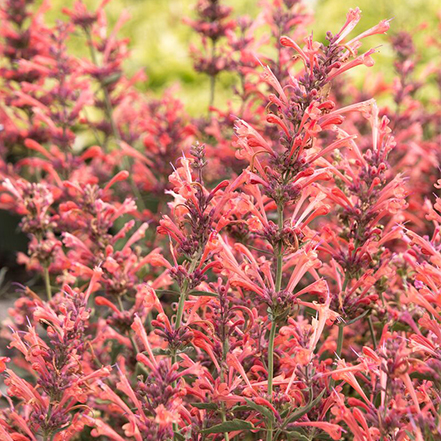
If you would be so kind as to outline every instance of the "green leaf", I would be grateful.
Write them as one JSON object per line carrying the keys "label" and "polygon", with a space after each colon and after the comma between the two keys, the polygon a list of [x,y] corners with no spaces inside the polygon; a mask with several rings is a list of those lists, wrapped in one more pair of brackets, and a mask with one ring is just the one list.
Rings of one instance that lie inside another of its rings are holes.
{"label": "green leaf", "polygon": [[296,430],[291,430],[286,432],[288,439],[298,441],[310,441],[310,439],[298,431]]}
{"label": "green leaf", "polygon": [[396,322],[394,323],[393,323],[390,329],[394,331],[406,331],[410,330],[410,327],[408,325],[401,322]]}
{"label": "green leaf", "polygon": [[346,323],[346,326],[350,325],[356,322],[367,315],[369,312],[370,314],[370,310],[367,310],[360,315],[350,321]]}
{"label": "green leaf", "polygon": [[222,433],[240,430],[250,430],[255,428],[253,424],[248,421],[236,419],[224,422],[220,424],[215,425],[210,428],[204,429],[200,432],[204,434],[217,433]]}
{"label": "green leaf", "polygon": [[177,295],[181,294],[179,292],[171,290],[167,290],[163,289],[165,290],[156,290],[156,293],[159,294],[164,294]]}
{"label": "green leaf", "polygon": [[189,295],[196,296],[205,296],[214,297],[218,297],[218,294],[213,292],[200,291],[197,290],[189,292]]}
{"label": "green leaf", "polygon": [[195,407],[199,409],[212,410],[216,410],[220,407],[214,403],[200,403],[194,402],[196,403],[189,403],[194,407]]}
{"label": "green leaf", "polygon": [[324,388],[321,393],[314,399],[309,401],[309,403],[305,406],[300,408],[296,411],[294,412],[284,421],[283,426],[284,427],[296,421],[304,415],[306,414],[319,403],[321,399],[325,392]]}
{"label": "green leaf", "polygon": [[405,430],[405,433],[408,435],[411,440],[415,440],[415,436],[410,432],[411,431]]}
{"label": "green leaf", "polygon": [[[256,409],[254,409],[247,405],[240,405],[233,408],[232,409],[232,410],[235,415],[237,412],[244,412],[242,411],[250,412]],[[255,418],[257,418],[256,424],[257,424],[265,423],[265,417],[261,414]]]}
{"label": "green leaf", "polygon": [[258,405],[251,400],[247,399],[245,399],[249,407],[257,411],[267,418],[267,420],[270,420],[274,422],[275,418],[273,412],[267,407],[262,405]]}
{"label": "green leaf", "polygon": [[72,424],[73,423],[69,423],[69,424],[60,428],[54,430],[52,433],[51,439],[53,439],[54,435],[63,431],[67,430]]}
{"label": "green leaf", "polygon": [[114,73],[103,79],[102,83],[104,86],[108,86],[118,81],[121,77],[121,73]]}
{"label": "green leaf", "polygon": [[174,439],[178,441],[185,441],[185,437],[181,434],[176,432],[174,432]]}
{"label": "green leaf", "polygon": [[170,355],[170,351],[169,349],[155,348],[151,350],[152,351],[154,355]]}
{"label": "green leaf", "polygon": [[113,339],[110,340],[111,346],[110,354],[111,364],[117,363],[116,362],[117,358],[119,354],[123,351],[123,347],[117,340]]}

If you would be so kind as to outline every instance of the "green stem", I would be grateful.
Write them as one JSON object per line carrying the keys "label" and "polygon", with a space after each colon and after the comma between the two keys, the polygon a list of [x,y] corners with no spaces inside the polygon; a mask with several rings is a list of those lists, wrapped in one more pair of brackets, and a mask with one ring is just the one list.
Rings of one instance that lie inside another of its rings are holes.
{"label": "green stem", "polygon": [[[216,77],[213,75],[211,75],[210,78],[210,92],[209,105],[209,109],[213,106],[214,102],[215,90],[215,85]],[[211,111],[210,109],[209,112]]]}
{"label": "green stem", "polygon": [[276,321],[273,319],[271,326],[269,339],[268,350],[268,394],[271,402],[272,400],[273,387],[274,365],[274,343],[277,325]]}
{"label": "green stem", "polygon": [[[268,386],[267,391],[270,402],[272,402],[273,396],[274,359],[274,343],[277,326],[276,318],[273,315],[270,332],[268,347]],[[279,242],[277,249],[276,269],[275,290],[277,293],[281,290],[283,270],[283,249],[282,242]],[[283,206],[278,205],[277,211],[279,232],[283,229]],[[267,441],[271,441],[273,437],[273,423],[270,419],[268,423]]]}
{"label": "green stem", "polygon": [[175,329],[177,329],[181,326],[183,314],[184,306],[187,294],[188,284],[187,280],[186,282],[185,280],[181,294],[179,300],[175,325]]}
{"label": "green stem", "polygon": [[341,323],[337,326],[339,326],[338,333],[337,345],[336,356],[337,359],[341,357],[342,350],[343,346],[344,330],[345,323]]}
{"label": "green stem", "polygon": [[44,274],[45,286],[46,290],[47,298],[49,301],[52,300],[52,291],[50,281],[50,277],[49,273],[48,266],[45,266],[44,269]]}
{"label": "green stem", "polygon": [[[344,329],[345,323],[344,321],[339,324],[338,338],[337,341],[337,345],[336,358],[340,358],[342,350],[343,343]],[[345,276],[344,282],[342,287],[342,291],[345,291],[349,282],[349,277]]]}
{"label": "green stem", "polygon": [[[140,353],[139,347],[138,346],[134,338],[133,337],[132,333],[129,330],[129,333],[128,333],[130,341],[133,347],[137,354]],[[137,361],[137,365],[139,364]]]}
{"label": "green stem", "polygon": [[[222,361],[220,377],[221,375],[221,381],[223,382],[225,381],[225,377],[224,368],[226,362],[226,358],[229,348],[229,344],[228,337],[224,335],[223,338],[223,343],[222,348],[223,346],[222,355]],[[225,404],[222,404],[221,413],[222,417],[222,421],[225,422],[227,421],[225,411]],[[229,434],[228,432],[224,432],[224,439],[225,441],[229,441]]]}
{"label": "green stem", "polygon": [[[278,245],[277,253],[276,272],[275,289],[277,293],[281,290],[282,276],[283,258],[282,241]],[[278,224],[279,232],[283,229],[283,207],[279,206],[278,207],[277,211],[278,215]]]}
{"label": "green stem", "polygon": [[[337,348],[336,349],[336,360],[338,360],[341,356],[343,346],[344,332],[345,322],[341,322],[338,326]],[[349,282],[349,278],[346,273],[342,288],[342,291],[345,291]],[[335,380],[331,378],[330,385],[331,388],[333,388],[335,384]]]}
{"label": "green stem", "polygon": [[[175,325],[175,330],[179,329],[182,323],[183,314],[185,302],[188,294],[188,286],[190,280],[186,279],[183,284],[180,294]],[[194,258],[191,262],[188,273],[191,274],[193,273],[197,265],[199,260],[198,258]],[[176,423],[173,424],[174,439],[177,439],[176,434],[180,431]],[[177,353],[174,351],[172,355],[172,365],[177,362]],[[173,382],[173,387],[176,387],[176,381]]]}
{"label": "green stem", "polygon": [[[268,394],[270,402],[272,402],[273,388],[274,364],[274,343],[277,325],[276,321],[273,319],[270,332],[268,348]],[[273,424],[271,420],[268,423],[267,441],[271,441],[273,432]]]}
{"label": "green stem", "polygon": [[277,293],[281,290],[282,276],[283,254],[282,256],[282,246],[280,243],[279,248],[279,250],[277,258],[277,268],[276,272],[275,289]]}
{"label": "green stem", "polygon": [[345,291],[347,287],[349,280],[349,279],[346,275],[344,281],[342,288],[342,291]]}
{"label": "green stem", "polygon": [[[190,280],[186,279],[183,284],[183,286],[181,290],[180,297],[178,305],[177,314],[175,325],[175,329],[177,329],[181,326],[184,307],[185,301],[188,294],[188,285],[189,281]],[[194,258],[191,262],[188,273],[189,273],[189,275],[193,273],[199,261],[199,259],[198,258]]]}
{"label": "green stem", "polygon": [[368,318],[368,322],[370,331],[372,337],[373,347],[375,351],[377,348],[377,344],[376,340],[375,331],[373,325],[372,318],[370,315]]}
{"label": "green stem", "polygon": [[122,301],[122,299],[120,295],[118,295],[117,298],[118,304],[121,311],[124,312],[124,307]]}
{"label": "green stem", "polygon": [[[214,104],[215,90],[215,86],[216,76],[214,75],[210,75],[210,91],[209,104],[209,108],[208,110],[210,114],[210,109],[213,105]],[[216,44],[214,40],[211,40],[212,45],[211,48],[211,61],[214,62],[215,54]]]}
{"label": "green stem", "polygon": [[[106,87],[100,82],[100,87],[102,91],[104,96],[105,112],[111,125],[114,136],[116,140],[119,140],[120,138],[119,132],[113,119],[113,110],[111,104],[110,98]],[[92,61],[95,66],[98,66],[98,61],[94,47],[92,37],[89,29],[85,31],[89,48]]]}
{"label": "green stem", "polygon": [[225,380],[224,376],[225,376],[224,370],[225,362],[226,364],[226,359],[229,349],[229,343],[228,338],[229,337],[225,336],[223,342],[222,360],[221,373],[221,381],[224,382]]}
{"label": "green stem", "polygon": [[[227,421],[225,413],[225,407],[226,406],[222,405],[222,412],[221,410],[222,418],[222,422],[226,423],[225,422]],[[229,434],[228,432],[224,432],[224,439],[225,441],[229,441]]]}
{"label": "green stem", "polygon": [[[120,139],[119,131],[113,119],[113,111],[110,99],[107,88],[100,82],[100,87],[103,93],[104,97],[105,111],[111,125],[114,136],[116,140]],[[98,61],[94,47],[92,37],[89,29],[85,31],[92,61],[95,66],[98,66]]]}
{"label": "green stem", "polygon": [[[120,145],[121,137],[118,128],[113,117],[113,109],[109,93],[105,85],[100,82],[100,87],[102,91],[104,96],[105,112],[107,118],[111,126],[113,135],[117,144]],[[144,211],[146,208],[140,192],[133,179],[132,175],[130,173],[129,178],[129,183],[134,195],[135,195],[138,206],[141,211]],[[89,29],[85,31],[90,52],[93,64],[98,66],[98,61],[94,47],[92,37]],[[124,167],[129,168],[130,166],[126,157],[123,157]]]}
{"label": "green stem", "polygon": [[[338,360],[341,356],[343,345],[344,335],[344,331],[345,323],[340,323],[338,326],[338,336],[337,340],[336,359]],[[331,389],[333,388],[335,384],[335,380],[331,378],[330,385]]]}
{"label": "green stem", "polygon": [[[140,353],[139,348],[134,338],[133,337],[131,330],[129,329],[127,332],[132,345],[137,354]],[[125,310],[122,300],[122,296],[120,295],[117,296],[117,301],[121,312],[124,312]],[[138,367],[139,363],[137,363],[137,365]]]}

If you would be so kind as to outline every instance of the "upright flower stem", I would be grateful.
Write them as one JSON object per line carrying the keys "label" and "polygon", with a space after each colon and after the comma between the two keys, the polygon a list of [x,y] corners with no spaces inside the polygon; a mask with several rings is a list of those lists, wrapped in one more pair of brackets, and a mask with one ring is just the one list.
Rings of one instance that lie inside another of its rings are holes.
{"label": "upright flower stem", "polygon": [[269,338],[268,351],[268,394],[272,402],[273,385],[274,367],[274,342],[276,330],[277,325],[275,320],[273,320],[271,326]]}
{"label": "upright flower stem", "polygon": [[277,267],[275,284],[275,288],[276,292],[280,291],[281,287],[282,277],[282,271],[283,259],[282,250],[282,246],[280,243],[277,258]]}
{"label": "upright flower stem", "polygon": [[52,291],[50,281],[50,277],[49,273],[48,266],[45,266],[44,269],[44,274],[45,286],[46,290],[47,298],[49,301],[52,299]]}
{"label": "upright flower stem", "polygon": [[[277,321],[273,318],[272,320],[269,338],[268,349],[268,387],[267,391],[269,398],[270,402],[272,402],[273,388],[274,364],[274,343],[277,325]],[[273,431],[274,429],[272,420],[268,420],[268,428],[266,440],[268,441],[272,441]]]}
{"label": "upright flower stem", "polygon": [[[215,86],[216,78],[215,74],[211,74],[213,75],[210,75],[210,86],[209,107],[209,112],[214,103],[215,91]],[[214,40],[211,40],[212,45],[211,48],[211,61],[214,62],[216,48],[216,44]]]}
{"label": "upright flower stem", "polygon": [[[105,113],[108,120],[111,126],[113,135],[115,142],[119,145],[121,140],[121,136],[115,121],[113,117],[113,109],[109,93],[105,85],[100,82],[100,87],[103,93],[104,97]],[[137,204],[142,212],[146,208],[143,200],[138,188],[135,183],[131,175],[129,175],[129,180],[130,186],[136,198]],[[90,30],[86,29],[85,32],[89,48],[92,61],[95,66],[98,66],[98,61],[94,47],[92,37]],[[124,158],[123,162],[126,162],[126,158]],[[128,167],[129,164],[123,164]]]}
{"label": "upright flower stem", "polygon": [[[341,357],[342,349],[343,349],[344,333],[345,322],[341,322],[338,326],[337,348],[336,349],[336,360],[337,360]],[[342,287],[342,291],[345,291],[349,282],[349,278],[346,276]],[[334,386],[335,382],[332,378],[330,384],[331,388]]]}
{"label": "upright flower stem", "polygon": [[373,326],[372,317],[370,316],[369,315],[368,320],[369,328],[371,333],[372,341],[374,350],[378,349],[377,348],[377,344],[376,340],[375,331]]}
{"label": "upright flower stem", "polygon": [[216,77],[213,75],[211,75],[210,78],[210,92],[209,105],[209,109],[213,106],[214,102],[215,92],[215,87]]}
{"label": "upright flower stem", "polygon": [[[225,332],[225,328],[223,326],[223,330],[222,337],[223,335],[222,354],[222,362],[220,376],[221,382],[225,382],[225,376],[224,367],[226,363],[226,357],[229,350],[229,343],[228,338]],[[221,411],[222,422],[226,422],[227,421],[226,414],[226,408],[225,403],[222,403],[221,409],[220,413]],[[224,432],[224,440],[226,441],[230,441],[229,434],[228,432]]]}
{"label": "upright flower stem", "polygon": [[187,288],[188,284],[186,280],[184,283],[183,289],[180,294],[180,297],[178,305],[176,320],[175,325],[175,329],[178,329],[181,325],[184,307],[186,297],[187,293]]}
{"label": "upright flower stem", "polygon": [[[183,284],[180,294],[175,325],[175,329],[177,329],[181,326],[184,307],[185,301],[188,294],[189,279],[186,279]],[[189,270],[189,274],[193,273],[198,263],[198,259],[193,259],[190,265]]]}
{"label": "upright flower stem", "polygon": [[340,323],[338,326],[338,335],[337,342],[336,357],[337,359],[340,358],[342,352],[344,336],[344,328],[345,324],[344,323]]}
{"label": "upright flower stem", "polygon": [[[222,408],[221,412],[222,418],[222,422],[226,422],[225,408],[224,404],[222,404]],[[224,439],[225,441],[229,441],[230,440],[228,432],[224,432]]]}
{"label": "upright flower stem", "polygon": [[[337,349],[336,347],[336,360],[338,360],[341,356],[343,346],[344,336],[344,331],[345,323],[340,323],[338,326]],[[335,380],[331,378],[330,385],[331,390],[333,388],[335,384]]]}
{"label": "upright flower stem", "polygon": [[[132,331],[130,328],[127,332],[130,340],[134,349],[137,352],[135,353],[140,353],[139,348],[134,338],[133,339]],[[118,304],[121,311],[122,312],[126,311],[125,310],[122,300],[122,296],[118,294],[117,298]]]}
{"label": "upright flower stem", "polygon": [[[275,289],[277,292],[281,290],[282,276],[283,255],[282,250],[282,245],[281,241],[278,245],[277,253],[276,276],[275,285]],[[278,225],[279,231],[281,231],[283,227],[283,207],[279,206],[278,207],[277,211],[278,215]]]}
{"label": "upright flower stem", "polygon": [[[268,347],[268,387],[267,391],[270,402],[272,402],[274,369],[274,343],[277,326],[276,318],[273,315],[270,332]],[[282,242],[280,242],[277,247],[275,291],[277,292],[281,291],[282,277],[283,255]],[[278,215],[278,226],[280,232],[283,227],[283,206],[278,205],[277,213]],[[273,422],[269,420],[268,424],[267,441],[271,441],[273,433]]]}
{"label": "upright flower stem", "polygon": [[[43,277],[45,285],[46,295],[48,301],[52,300],[52,291],[50,281],[49,266],[49,262],[45,262],[43,265]],[[43,235],[40,231],[36,233],[36,238],[39,243],[42,243],[43,239]]]}
{"label": "upright flower stem", "polygon": [[[114,136],[117,140],[120,138],[118,129],[113,118],[113,111],[108,91],[101,83],[100,85],[103,92],[105,108],[106,115],[111,125]],[[94,65],[98,67],[98,61],[94,47],[90,30],[86,30],[86,34],[91,57]]]}
{"label": "upright flower stem", "polygon": [[[343,345],[344,330],[345,322],[341,322],[339,325],[338,335],[337,342],[336,359],[340,358],[341,356]],[[342,288],[342,291],[345,291],[349,282],[349,278],[346,274]]]}
{"label": "upright flower stem", "polygon": [[[185,302],[188,294],[189,279],[187,278],[184,282],[181,290],[180,295],[177,312],[176,320],[175,325],[175,329],[179,329],[182,323],[182,320]],[[197,265],[199,260],[198,258],[194,258],[191,262],[188,273],[191,274],[193,273]],[[176,434],[180,431],[176,423],[173,424],[174,439],[177,439]],[[172,365],[176,363],[177,359],[177,354],[175,350],[172,355]],[[173,387],[177,386],[176,385],[176,381],[173,382]]]}

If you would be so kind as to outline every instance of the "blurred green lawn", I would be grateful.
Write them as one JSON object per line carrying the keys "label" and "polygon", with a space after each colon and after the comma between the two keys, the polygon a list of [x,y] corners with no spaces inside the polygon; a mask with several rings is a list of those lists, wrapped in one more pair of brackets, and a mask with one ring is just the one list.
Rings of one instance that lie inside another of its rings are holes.
{"label": "blurred green lawn", "polygon": [[[106,8],[110,21],[115,22],[123,9],[129,9],[132,18],[123,28],[120,35],[130,37],[132,54],[126,65],[128,72],[132,73],[143,67],[148,76],[148,82],[140,87],[152,90],[156,94],[160,94],[163,89],[177,83],[181,85],[176,93],[186,104],[191,113],[196,114],[206,109],[208,94],[208,82],[205,76],[194,72],[188,52],[189,42],[198,43],[198,37],[181,20],[187,16],[194,16],[194,6],[197,0],[112,0]],[[441,0],[310,0],[305,2],[315,13],[315,21],[311,26],[315,39],[323,40],[327,29],[336,32],[344,22],[347,9],[359,6],[363,13],[362,18],[353,35],[374,25],[384,18],[393,18],[389,34],[405,30],[415,35],[415,42],[420,51],[420,55],[425,61],[434,55],[427,48],[425,41],[428,35],[436,30],[437,14],[441,9]],[[385,36],[377,36],[369,39],[368,46],[380,46],[379,53],[375,55],[376,64],[371,72],[382,72],[389,81],[393,75],[393,65],[392,52]],[[255,17],[259,10],[259,0],[223,0],[227,4],[233,6],[236,14],[245,14]],[[218,83],[216,97],[216,104],[221,104],[231,96],[230,87],[231,79],[225,74]],[[72,6],[74,0],[51,0],[53,6],[48,16],[49,22],[63,17],[62,8]],[[366,67],[354,70],[357,82],[361,84],[367,72]],[[84,42],[72,41],[73,50],[80,54],[85,50]],[[416,32],[418,25],[427,21],[430,30],[424,33]],[[86,4],[96,7],[102,0],[84,0]]]}

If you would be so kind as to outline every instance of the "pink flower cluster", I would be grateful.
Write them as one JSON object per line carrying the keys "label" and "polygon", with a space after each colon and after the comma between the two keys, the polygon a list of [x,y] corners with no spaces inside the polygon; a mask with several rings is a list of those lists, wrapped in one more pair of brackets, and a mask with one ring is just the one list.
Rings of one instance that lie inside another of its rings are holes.
{"label": "pink flower cluster", "polygon": [[[305,31],[313,16],[300,0],[265,0],[258,18],[238,17],[219,0],[198,0],[194,18],[185,20],[201,37],[201,43],[191,48],[196,70],[209,76],[209,108],[197,118],[190,117],[172,89],[159,98],[139,91],[136,84],[145,78],[143,71],[128,77],[122,63],[129,57],[128,42],[117,35],[129,16],[123,13],[113,28],[106,23],[105,0],[95,12],[79,0],[65,12],[67,18],[51,27],[45,23],[46,1],[39,8],[30,0],[5,0],[0,8],[1,63],[0,116],[0,209],[20,215],[20,230],[29,237],[27,252],[16,257],[34,283],[21,287],[0,335],[5,347],[1,354],[0,441],[61,441],[94,439],[122,441],[287,440],[426,441],[441,439],[441,199],[434,193],[441,188],[441,71],[439,59],[421,66],[410,34],[395,30],[389,38],[396,56],[394,82],[388,83],[362,69],[373,66],[376,49],[361,50],[366,38],[389,31],[389,19],[357,35],[356,30],[362,11],[351,8],[337,33],[327,32],[326,42],[317,42]],[[216,79],[227,71],[236,78],[231,100],[224,108],[215,107]],[[82,38],[89,51],[82,58],[70,54],[69,39]],[[367,81],[360,90],[345,73],[360,66]],[[441,40],[431,36],[426,44],[440,50]]]}

